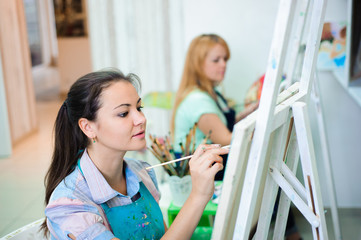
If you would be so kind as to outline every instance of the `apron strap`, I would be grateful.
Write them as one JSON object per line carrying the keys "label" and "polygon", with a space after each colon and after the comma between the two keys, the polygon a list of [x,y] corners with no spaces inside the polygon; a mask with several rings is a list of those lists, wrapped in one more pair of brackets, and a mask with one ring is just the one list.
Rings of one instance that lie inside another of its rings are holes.
{"label": "apron strap", "polygon": [[152,195],[158,204],[160,199],[160,194],[154,183],[147,170],[145,168],[150,165],[149,164],[137,160],[129,159],[125,159],[126,162],[130,168],[142,181],[145,186]]}
{"label": "apron strap", "polygon": [[221,110],[225,117],[227,122],[227,126],[228,130],[232,132],[235,122],[235,117],[236,115],[234,109],[230,108],[228,105],[227,101],[223,96],[222,94],[215,90],[215,92],[220,99],[224,102],[227,107],[227,110],[229,111],[224,111],[220,105],[218,101],[216,101],[216,103],[219,109]]}

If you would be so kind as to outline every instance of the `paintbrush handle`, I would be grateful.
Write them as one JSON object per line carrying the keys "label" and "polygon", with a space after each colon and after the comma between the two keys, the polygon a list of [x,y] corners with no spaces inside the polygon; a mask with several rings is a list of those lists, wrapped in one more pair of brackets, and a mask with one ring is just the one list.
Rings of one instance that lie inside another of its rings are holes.
{"label": "paintbrush handle", "polygon": [[[157,167],[161,166],[166,165],[177,162],[189,159],[194,156],[192,155],[191,155],[177,159],[173,160],[158,164],[152,166],[146,167],[146,171],[147,170]],[[224,146],[221,148],[228,148],[226,149],[230,148],[230,145],[226,145],[228,146]]]}

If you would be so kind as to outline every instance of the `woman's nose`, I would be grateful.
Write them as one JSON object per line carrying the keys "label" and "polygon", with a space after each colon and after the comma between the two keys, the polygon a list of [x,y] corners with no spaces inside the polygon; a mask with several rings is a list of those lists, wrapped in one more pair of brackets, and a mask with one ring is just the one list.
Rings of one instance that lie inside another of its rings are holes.
{"label": "woman's nose", "polygon": [[145,123],[146,121],[146,119],[143,113],[144,112],[138,111],[137,111],[134,116],[134,125],[137,126]]}
{"label": "woman's nose", "polygon": [[220,63],[222,66],[222,67],[226,67],[227,63],[228,62],[224,59],[222,59],[221,58]]}

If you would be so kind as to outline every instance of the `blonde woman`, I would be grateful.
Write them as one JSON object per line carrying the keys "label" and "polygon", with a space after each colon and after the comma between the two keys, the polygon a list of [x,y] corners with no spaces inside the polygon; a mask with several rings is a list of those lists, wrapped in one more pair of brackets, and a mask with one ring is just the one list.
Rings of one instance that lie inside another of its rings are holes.
{"label": "blonde woman", "polygon": [[[259,104],[251,105],[237,116],[234,110],[229,107],[225,99],[215,88],[223,81],[226,70],[227,62],[230,57],[230,50],[225,40],[216,34],[204,34],[194,38],[189,47],[185,62],[183,74],[180,85],[176,94],[175,103],[171,123],[171,130],[173,134],[174,145],[176,152],[181,152],[179,142],[183,143],[186,136],[195,123],[197,123],[195,144],[196,148],[209,134],[208,143],[215,143],[223,145],[229,145],[231,141],[233,127],[236,122],[242,119],[257,108]],[[216,175],[216,180],[223,179],[223,170]],[[224,157],[224,164],[227,157]]]}

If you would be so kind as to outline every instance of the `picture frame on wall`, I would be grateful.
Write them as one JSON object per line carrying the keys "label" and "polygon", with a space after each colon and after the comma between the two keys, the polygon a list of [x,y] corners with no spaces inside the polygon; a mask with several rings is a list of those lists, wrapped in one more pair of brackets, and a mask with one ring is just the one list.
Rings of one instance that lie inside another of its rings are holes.
{"label": "picture frame on wall", "polygon": [[54,0],[54,6],[56,26],[57,37],[82,37],[87,36],[86,16],[84,0]]}
{"label": "picture frame on wall", "polygon": [[325,22],[323,26],[323,31],[322,31],[320,47],[317,62],[317,66],[318,70],[331,70],[342,69],[345,67],[346,53],[346,22]]}

